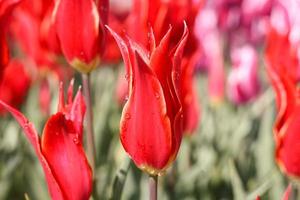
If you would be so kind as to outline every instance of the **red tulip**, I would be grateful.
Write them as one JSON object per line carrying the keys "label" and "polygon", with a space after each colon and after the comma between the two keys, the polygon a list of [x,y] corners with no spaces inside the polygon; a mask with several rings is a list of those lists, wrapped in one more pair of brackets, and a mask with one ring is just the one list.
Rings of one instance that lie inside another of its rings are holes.
{"label": "red tulip", "polygon": [[91,169],[87,161],[82,144],[83,125],[83,121],[85,110],[85,102],[80,90],[77,93],[73,101],[72,101],[73,85],[71,84],[68,91],[68,96],[66,105],[64,101],[63,87],[61,83],[60,90],[60,95],[59,99],[58,112],[50,117],[46,123],[41,138],[39,136],[33,125],[23,114],[1,101],[0,104],[11,113],[23,129],[26,136],[33,147],[43,168],[51,197],[55,200],[86,200],[90,198],[92,187],[92,174]]}
{"label": "red tulip", "polygon": [[[0,99],[6,102],[10,105],[16,108],[20,107],[20,105],[24,102],[25,98],[26,97],[31,84],[31,78],[29,74],[26,70],[25,66],[21,61],[14,59],[15,60],[11,60],[5,69],[3,74],[3,78],[1,83],[0,84]],[[0,110],[0,114],[5,114],[6,112],[5,110],[1,109]],[[16,77],[17,74],[17,79]]]}
{"label": "red tulip", "polygon": [[288,35],[281,35],[273,29],[269,35],[267,44],[266,55],[267,67],[269,76],[276,94],[276,100],[278,113],[274,127],[274,136],[276,144],[276,160],[282,171],[289,176],[300,177],[300,148],[299,144],[300,140],[300,136],[299,132],[300,126],[300,106],[299,101],[300,103],[299,89],[297,85],[297,71],[298,61],[295,49],[291,45],[289,42]]}
{"label": "red tulip", "polygon": [[62,50],[68,62],[76,69],[83,73],[87,73],[94,69],[97,65],[99,60],[99,51],[103,51],[104,35],[104,25],[107,21],[108,0],[101,0],[97,1],[93,0],[57,0],[55,13],[56,21],[56,29],[61,45]]}
{"label": "red tulip", "polygon": [[125,63],[129,85],[129,91],[128,100],[124,107],[120,124],[120,136],[123,147],[139,168],[153,175],[161,175],[176,157],[181,142],[182,134],[182,123],[183,117],[182,108],[179,95],[179,89],[181,65],[181,60],[184,48],[188,35],[187,27],[185,26],[183,34],[175,47],[170,44],[172,29],[171,27],[157,46],[156,46],[153,33],[150,33],[150,43],[151,49],[148,51],[127,37],[123,39],[110,29],[110,31],[116,40],[120,48]]}
{"label": "red tulip", "polygon": [[8,64],[9,60],[9,53],[8,46],[6,42],[6,38],[5,34],[6,30],[8,18],[9,17],[11,13],[13,8],[21,1],[19,0],[4,0],[0,1],[0,83],[3,75],[4,69]]}

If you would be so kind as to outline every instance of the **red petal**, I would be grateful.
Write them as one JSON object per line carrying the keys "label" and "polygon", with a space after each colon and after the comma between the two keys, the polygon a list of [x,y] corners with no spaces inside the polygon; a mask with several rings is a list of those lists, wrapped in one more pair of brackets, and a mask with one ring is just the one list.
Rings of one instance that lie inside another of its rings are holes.
{"label": "red petal", "polygon": [[66,198],[64,199],[75,200],[84,200],[89,199],[92,189],[92,173],[90,167],[88,163],[81,143],[79,134],[76,130],[75,123],[72,121],[67,119],[63,113],[59,112],[52,116],[47,122],[44,128],[41,143],[43,155],[44,155],[48,162],[52,171]]}
{"label": "red petal", "polygon": [[[183,123],[183,127],[184,133],[189,134],[195,133],[194,132],[198,125],[200,116],[200,111],[199,102],[196,91],[194,87],[194,82],[193,78],[194,72],[194,64],[196,60],[197,59],[184,59],[183,62],[182,66],[181,87],[181,101],[183,109],[183,117],[184,115]],[[199,57],[194,57],[197,58]]]}
{"label": "red petal", "polygon": [[79,134],[79,137],[82,141],[83,126],[84,116],[86,109],[85,101],[81,91],[81,88],[79,88],[79,90],[76,95],[73,102],[72,103],[71,109],[69,113],[66,116],[74,122],[74,127],[75,125],[76,130]]}
{"label": "red petal", "polygon": [[50,167],[49,166],[47,161],[43,155],[41,151],[41,148],[39,138],[36,130],[32,123],[30,123],[26,117],[21,113],[3,102],[0,99],[0,104],[8,111],[10,112],[20,125],[24,131],[25,135],[32,145],[34,149],[43,168],[46,178],[50,194],[52,198],[53,199],[57,200],[61,200],[66,199],[63,194],[56,180]]}
{"label": "red petal", "polygon": [[79,139],[82,141],[83,124],[84,116],[86,109],[85,101],[80,88],[79,89],[73,101],[73,91],[74,79],[72,79],[69,86],[67,94],[67,104],[65,104],[64,92],[63,83],[61,82],[60,84],[59,95],[58,112],[60,112],[64,113],[67,119],[73,121],[74,125],[74,127],[79,135]]}
{"label": "red petal", "polygon": [[0,26],[0,82],[1,82],[4,70],[8,63],[9,57],[9,53],[8,48],[3,31],[3,29],[1,25]]}
{"label": "red petal", "polygon": [[101,21],[101,23],[103,26],[104,28],[104,24],[105,26],[108,22],[109,5],[109,0],[98,0],[98,4],[97,5]]}
{"label": "red petal", "polygon": [[58,5],[56,15],[56,27],[59,39],[61,44],[62,50],[67,59],[71,65],[80,71],[86,73],[92,70],[96,65],[96,60],[98,59],[99,43],[99,14],[94,0],[61,0],[57,1]]}
{"label": "red petal", "polygon": [[6,15],[9,15],[14,7],[15,6],[22,0],[3,0],[1,1],[0,2],[0,18],[4,18],[8,16]]}
{"label": "red petal", "polygon": [[291,176],[298,177],[300,177],[300,145],[299,147],[300,140],[300,136],[299,132],[300,128],[300,106],[297,106],[289,116],[286,120],[283,126],[280,130],[280,135],[284,135],[277,141],[276,148],[276,159],[279,165],[285,173],[286,173]]}
{"label": "red petal", "polygon": [[109,30],[109,31],[116,41],[118,45],[123,58],[127,75],[125,76],[131,76],[132,72],[131,71],[131,64],[129,50],[125,41],[115,32],[108,26],[105,27]]}
{"label": "red petal", "polygon": [[173,95],[175,91],[172,79],[172,72],[173,70],[171,53],[170,52],[170,44],[171,30],[171,26],[170,28],[166,34],[161,41],[158,47],[154,49],[154,50],[151,55],[150,61],[150,65],[152,69],[156,75],[162,86],[164,94],[164,96],[166,100],[168,116],[170,117],[172,123],[176,114],[178,111],[178,101],[177,97],[173,98]]}
{"label": "red petal", "polygon": [[121,122],[121,141],[125,149],[139,167],[147,171],[148,173],[157,174],[166,167],[168,161],[172,155],[171,149],[172,147],[172,141],[171,124],[166,112],[166,105],[162,89],[159,82],[140,56],[136,54],[137,63],[133,62],[133,68],[132,91],[126,104],[123,110]]}
{"label": "red petal", "polygon": [[288,116],[293,112],[296,102],[296,81],[295,74],[297,65],[297,58],[295,53],[289,43],[288,37],[281,35],[274,30],[269,33],[266,51],[267,70],[273,86],[276,93],[276,100],[278,111],[277,118],[275,124],[275,131],[276,137],[282,137],[278,135],[281,128],[286,121]]}
{"label": "red petal", "polygon": [[186,25],[185,26],[184,33],[176,46],[171,49],[170,44],[171,31],[171,27],[161,41],[158,47],[152,52],[150,60],[150,65],[155,73],[162,86],[167,107],[167,112],[170,119],[172,126],[173,124],[172,130],[173,134],[172,139],[172,151],[175,156],[179,148],[181,142],[182,134],[182,106],[179,97],[179,88],[181,72],[181,61],[184,48],[188,35],[188,31]]}

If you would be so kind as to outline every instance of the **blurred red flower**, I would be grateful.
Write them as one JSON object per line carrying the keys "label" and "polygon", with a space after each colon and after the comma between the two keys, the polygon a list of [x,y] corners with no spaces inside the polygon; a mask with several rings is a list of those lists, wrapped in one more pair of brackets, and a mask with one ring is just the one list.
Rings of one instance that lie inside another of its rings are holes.
{"label": "blurred red flower", "polygon": [[58,112],[50,117],[46,123],[41,138],[39,136],[33,125],[23,114],[1,101],[0,103],[5,109],[11,113],[23,129],[24,132],[34,149],[43,168],[46,178],[50,195],[54,200],[84,200],[89,199],[92,189],[92,172],[85,155],[82,144],[83,126],[83,122],[85,111],[85,102],[80,90],[77,93],[73,101],[73,83],[69,86],[66,105],[64,98],[63,86],[61,83],[60,90],[60,95],[59,99]]}
{"label": "blurred red flower", "polygon": [[[16,108],[19,108],[24,101],[30,87],[31,83],[31,77],[27,71],[26,70],[25,66],[21,61],[14,59],[9,62],[8,66],[4,70],[2,82],[0,84],[0,99],[10,105]],[[0,114],[5,114],[6,112],[7,111],[1,108],[0,110]]]}
{"label": "blurred red flower", "polygon": [[8,65],[9,59],[9,52],[8,45],[6,41],[6,38],[7,24],[9,20],[9,18],[13,9],[20,1],[21,0],[3,0],[1,1],[0,2],[0,83],[2,78],[5,67]]}

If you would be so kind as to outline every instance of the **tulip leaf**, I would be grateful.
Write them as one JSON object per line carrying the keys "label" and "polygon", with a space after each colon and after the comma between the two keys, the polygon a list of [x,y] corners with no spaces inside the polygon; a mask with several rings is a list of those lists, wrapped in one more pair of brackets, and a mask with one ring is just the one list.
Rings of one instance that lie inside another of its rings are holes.
{"label": "tulip leaf", "polygon": [[113,200],[120,200],[122,196],[122,192],[124,187],[124,185],[126,181],[127,175],[131,165],[131,160],[128,158],[127,158],[122,165],[118,171],[113,181],[113,186],[111,195],[110,199]]}
{"label": "tulip leaf", "polygon": [[232,159],[231,161],[230,159],[229,164],[230,176],[233,189],[234,197],[234,199],[238,200],[243,199],[245,199],[246,194],[245,193],[242,183],[241,179],[240,178],[236,168]]}

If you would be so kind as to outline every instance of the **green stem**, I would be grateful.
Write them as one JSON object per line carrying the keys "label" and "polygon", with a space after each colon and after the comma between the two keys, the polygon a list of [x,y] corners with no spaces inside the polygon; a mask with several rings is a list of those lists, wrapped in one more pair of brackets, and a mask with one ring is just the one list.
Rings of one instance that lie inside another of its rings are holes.
{"label": "green stem", "polygon": [[90,164],[93,171],[94,173],[95,171],[95,167],[96,153],[94,139],[93,119],[92,105],[91,98],[90,78],[90,74],[83,74],[82,72],[83,91],[85,98],[87,110],[86,108],[86,121],[87,141],[87,153]]}
{"label": "green stem", "polygon": [[157,200],[157,189],[158,177],[156,176],[149,175],[149,200]]}

